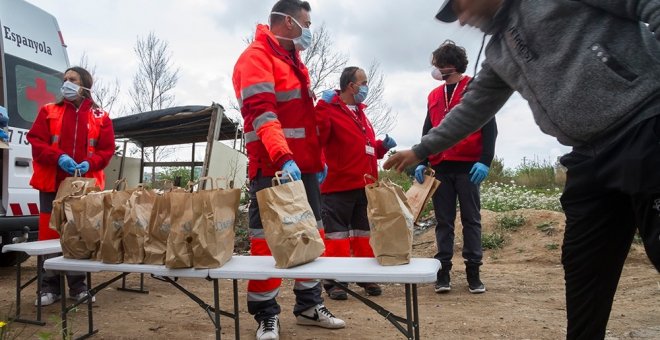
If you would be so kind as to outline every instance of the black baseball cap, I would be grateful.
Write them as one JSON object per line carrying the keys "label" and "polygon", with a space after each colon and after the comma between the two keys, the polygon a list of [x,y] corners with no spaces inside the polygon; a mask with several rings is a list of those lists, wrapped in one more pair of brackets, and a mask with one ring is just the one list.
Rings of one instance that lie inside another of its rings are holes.
{"label": "black baseball cap", "polygon": [[454,13],[453,6],[454,0],[445,0],[443,4],[438,12],[435,17],[437,20],[448,23],[454,22],[458,19],[455,12]]}

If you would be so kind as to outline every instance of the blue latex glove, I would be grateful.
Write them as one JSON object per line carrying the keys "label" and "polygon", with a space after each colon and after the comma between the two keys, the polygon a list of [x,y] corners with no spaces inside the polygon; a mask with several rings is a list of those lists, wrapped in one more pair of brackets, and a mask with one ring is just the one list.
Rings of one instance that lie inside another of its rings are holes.
{"label": "blue latex glove", "polygon": [[328,103],[330,103],[335,96],[336,96],[336,92],[333,90],[327,90],[322,92],[321,99],[322,100]]}
{"label": "blue latex glove", "polygon": [[89,163],[86,161],[84,161],[77,165],[76,169],[79,170],[81,175],[85,175],[89,170]]}
{"label": "blue latex glove", "polygon": [[0,128],[3,128],[8,126],[8,114],[6,108],[0,106]]}
{"label": "blue latex glove", "polygon": [[424,173],[426,169],[426,166],[424,165],[418,165],[415,170],[415,174],[414,176],[417,181],[421,184],[423,183],[425,178]]}
{"label": "blue latex glove", "polygon": [[8,136],[6,132],[2,129],[0,127],[0,140],[5,141],[3,142],[8,142]]}
{"label": "blue latex glove", "polygon": [[326,163],[322,172],[317,173],[317,179],[320,185],[321,184],[326,180],[328,172],[328,167]]}
{"label": "blue latex glove", "polygon": [[282,166],[283,175],[288,177],[287,174],[291,175],[294,181],[302,179],[301,178],[301,172],[295,161],[291,160],[289,160]]}
{"label": "blue latex glove", "polygon": [[389,150],[397,146],[397,144],[395,140],[393,138],[386,134],[386,136],[384,140],[383,141],[383,147],[387,150]]}
{"label": "blue latex glove", "polygon": [[59,157],[58,162],[59,167],[64,171],[71,175],[73,175],[78,165],[71,157],[65,154],[64,154]]}
{"label": "blue latex glove", "polygon": [[473,165],[473,166],[470,172],[470,175],[472,175],[470,179],[474,184],[479,185],[487,176],[489,172],[489,167],[482,163],[478,162]]}

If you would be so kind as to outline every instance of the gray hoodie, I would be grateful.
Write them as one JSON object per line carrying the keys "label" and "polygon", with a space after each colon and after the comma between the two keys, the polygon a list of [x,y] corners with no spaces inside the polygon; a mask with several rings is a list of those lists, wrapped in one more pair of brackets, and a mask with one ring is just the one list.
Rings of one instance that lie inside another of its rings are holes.
{"label": "gray hoodie", "polygon": [[562,144],[572,146],[585,146],[597,143],[654,114],[660,114],[660,109],[650,113],[642,107],[660,101],[660,0],[506,0],[496,15],[489,30],[492,37],[486,48],[486,58],[481,70],[466,92],[461,103],[450,112],[440,125],[429,132],[413,150],[419,159],[425,159],[430,155],[447,149],[483,126],[499,111],[515,90],[529,103],[536,122],[544,133],[554,136]]}

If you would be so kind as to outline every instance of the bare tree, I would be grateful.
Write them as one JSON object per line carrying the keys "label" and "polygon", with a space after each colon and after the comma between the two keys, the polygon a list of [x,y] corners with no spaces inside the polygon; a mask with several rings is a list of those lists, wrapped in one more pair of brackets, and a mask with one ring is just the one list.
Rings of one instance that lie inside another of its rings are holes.
{"label": "bare tree", "polygon": [[302,61],[308,67],[309,71],[311,84],[310,88],[315,93],[328,89],[336,87],[337,81],[341,72],[349,60],[347,55],[336,51],[334,47],[334,42],[331,36],[323,23],[319,28],[314,30],[311,46],[301,54]]}
{"label": "bare tree", "polygon": [[176,87],[179,76],[179,69],[173,67],[171,59],[171,54],[168,49],[168,42],[159,38],[152,32],[145,37],[138,37],[134,50],[135,53],[138,58],[138,69],[133,78],[132,93],[131,92],[132,106],[131,108],[134,113],[157,110],[173,104],[175,97],[172,91]]}
{"label": "bare tree", "polygon": [[[174,67],[171,59],[172,55],[168,48],[168,42],[157,37],[154,33],[150,32],[146,37],[138,37],[134,50],[138,60],[138,69],[133,78],[131,97],[132,103],[130,112],[137,113],[162,109],[172,105],[175,99],[173,91],[177,84],[179,77],[179,69]],[[174,153],[173,149],[162,146],[145,149],[144,159],[153,162],[160,161]],[[155,167],[152,167],[152,178],[155,178]]]}
{"label": "bare tree", "polygon": [[[302,61],[308,68],[311,82],[310,87],[312,91],[318,95],[326,89],[338,88],[340,75],[347,63],[349,58],[348,54],[337,52],[335,48],[335,43],[324,23],[318,28],[314,30],[311,46],[301,54]],[[398,115],[386,102],[384,97],[385,83],[385,78],[378,61],[374,60],[366,70],[369,81],[369,95],[364,103],[368,105],[366,113],[370,120],[377,135],[384,135],[392,130],[398,119]],[[240,107],[232,100],[228,110],[240,112]],[[250,44],[254,40],[251,36],[243,39],[246,44]]]}
{"label": "bare tree", "polygon": [[384,96],[385,86],[385,78],[380,68],[380,63],[374,59],[366,71],[369,83],[369,94],[364,102],[368,106],[365,113],[368,117],[377,135],[383,135],[390,132],[394,127],[398,118],[398,114],[392,110],[385,100]]}
{"label": "bare tree", "polygon": [[111,114],[118,116],[113,110],[114,105],[119,98],[121,86],[118,79],[116,77],[113,82],[106,83],[103,78],[97,77],[96,73],[97,65],[90,65],[89,59],[85,51],[80,58],[78,65],[90,72],[94,80],[94,84],[92,90],[92,95],[96,104]]}

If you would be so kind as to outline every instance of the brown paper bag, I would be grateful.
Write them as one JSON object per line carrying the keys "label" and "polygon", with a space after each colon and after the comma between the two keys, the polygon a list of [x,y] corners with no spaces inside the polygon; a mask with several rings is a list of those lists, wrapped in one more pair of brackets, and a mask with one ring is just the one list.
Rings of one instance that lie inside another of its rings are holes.
{"label": "brown paper bag", "polygon": [[[95,231],[94,228],[86,223],[86,192],[85,188],[88,183],[86,182],[78,181],[70,184],[74,188],[81,185],[77,192],[73,191],[66,196],[60,198],[61,209],[64,216],[64,222],[58,232],[60,233],[60,240],[63,256],[72,259],[90,259],[95,251],[95,244],[87,245],[85,237],[90,237],[91,231]],[[95,237],[91,235],[92,240]]]}
{"label": "brown paper bag", "polygon": [[81,236],[87,247],[92,253],[90,257],[92,259],[98,260],[100,256],[100,241],[104,231],[105,219],[104,196],[112,192],[111,190],[105,191],[91,192],[84,196],[83,199],[85,203],[85,211],[82,230],[80,230]]}
{"label": "brown paper bag", "polygon": [[415,222],[418,221],[425,207],[441,183],[435,177],[435,172],[432,168],[427,168],[424,178],[424,182],[420,184],[417,180],[413,180],[413,184],[410,189],[406,192],[405,196],[406,196]]}
{"label": "brown paper bag", "polygon": [[169,268],[190,268],[193,264],[192,239],[193,217],[193,198],[192,187],[195,183],[189,183],[186,192],[173,192],[169,194],[170,204],[170,219],[171,223],[170,232],[167,239],[167,247],[165,259],[165,265]]}
{"label": "brown paper bag", "polygon": [[304,185],[302,181],[293,181],[290,177],[288,182],[282,185],[280,177],[282,172],[278,172],[273,179],[273,186],[257,192],[260,215],[264,230],[267,243],[275,260],[277,268],[289,268],[313,261],[325,251],[325,246],[317,228],[317,223],[313,212],[308,202]]}
{"label": "brown paper bag", "polygon": [[75,190],[75,189],[72,185],[73,182],[82,182],[86,183],[86,188],[91,188],[95,187],[96,183],[96,178],[90,178],[82,177],[79,170],[75,170],[74,174],[73,176],[64,178],[61,182],[58,188],[55,199],[56,199],[71,195]]}
{"label": "brown paper bag", "polygon": [[[370,224],[370,244],[379,263],[384,266],[409,264],[412,252],[413,234],[414,221],[404,193],[400,187],[394,183],[382,181],[377,181],[372,184],[368,184],[365,188],[368,204],[367,211]],[[374,180],[371,176],[365,175]]]}
{"label": "brown paper bag", "polygon": [[118,189],[123,185],[125,187],[125,180],[116,181],[114,190],[110,193],[104,196],[104,206],[106,218],[105,225],[101,239],[100,256],[100,260],[104,263],[115,264],[123,262],[123,258],[124,252],[122,242],[122,228],[124,224],[127,212],[127,203],[131,195],[132,191],[122,190]]}
{"label": "brown paper bag", "polygon": [[122,228],[122,242],[124,253],[123,263],[138,264],[143,263],[145,255],[144,252],[144,243],[147,233],[147,229],[151,213],[156,197],[156,193],[151,190],[147,190],[143,185],[139,185],[137,189],[132,192],[126,207],[124,224]]}
{"label": "brown paper bag", "polygon": [[162,195],[157,195],[150,215],[147,233],[144,243],[144,250],[145,254],[143,263],[147,264],[160,265],[165,265],[165,254],[167,247],[167,238],[169,234],[170,227],[169,208],[169,197],[168,193],[163,193]]}
{"label": "brown paper bag", "polygon": [[[219,185],[216,189],[198,191],[193,196],[193,213],[194,219],[192,235],[193,264],[195,268],[215,268],[220,267],[230,260],[233,254],[235,237],[234,230],[235,221],[240,201],[240,189],[220,189]],[[200,189],[207,181],[213,184],[211,178],[203,177],[200,181]]]}
{"label": "brown paper bag", "polygon": [[49,227],[54,230],[60,232],[61,226],[65,222],[63,210],[62,201],[59,201],[57,207],[55,202],[59,199],[70,196],[73,194],[80,194],[80,191],[93,188],[96,182],[95,178],[88,178],[80,177],[80,173],[77,169],[73,177],[66,177],[59,185],[55,200],[54,200],[51,214],[51,218],[49,221]]}

